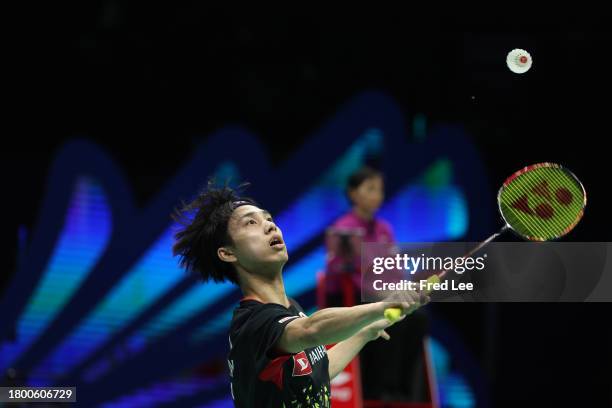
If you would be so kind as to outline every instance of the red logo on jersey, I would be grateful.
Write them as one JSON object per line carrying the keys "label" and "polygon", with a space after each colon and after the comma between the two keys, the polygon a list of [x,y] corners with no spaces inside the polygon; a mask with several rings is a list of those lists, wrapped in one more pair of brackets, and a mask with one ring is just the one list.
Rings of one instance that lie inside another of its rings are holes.
{"label": "red logo on jersey", "polygon": [[308,359],[304,351],[301,352],[293,356],[294,364],[293,372],[292,376],[301,376],[308,375],[312,373],[312,368]]}

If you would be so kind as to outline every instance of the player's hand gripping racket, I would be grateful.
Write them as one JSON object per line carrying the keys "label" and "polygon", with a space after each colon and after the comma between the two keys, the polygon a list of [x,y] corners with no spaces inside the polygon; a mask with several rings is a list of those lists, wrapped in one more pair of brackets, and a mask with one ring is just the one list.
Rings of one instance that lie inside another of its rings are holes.
{"label": "player's hand gripping racket", "polygon": [[[469,256],[481,249],[490,242],[509,229],[524,239],[531,241],[547,241],[557,239],[569,233],[577,224],[583,216],[586,203],[586,192],[582,184],[572,172],[558,164],[548,163],[540,163],[526,167],[510,176],[503,184],[498,193],[497,199],[500,213],[505,223],[501,229],[466,254],[464,258]],[[391,321],[397,320],[401,314],[401,310],[397,308],[387,308],[384,316]],[[449,270],[444,270],[431,276],[426,281],[433,283],[439,282]]]}

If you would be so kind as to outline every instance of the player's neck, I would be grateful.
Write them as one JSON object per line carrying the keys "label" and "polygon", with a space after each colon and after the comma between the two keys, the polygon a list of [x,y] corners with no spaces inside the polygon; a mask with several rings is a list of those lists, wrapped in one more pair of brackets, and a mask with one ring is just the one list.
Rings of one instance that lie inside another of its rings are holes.
{"label": "player's neck", "polygon": [[243,275],[240,284],[244,297],[256,300],[265,303],[276,303],[288,307],[290,304],[286,295],[283,281],[282,274],[279,274],[273,278],[267,278],[260,275],[249,274],[247,277]]}

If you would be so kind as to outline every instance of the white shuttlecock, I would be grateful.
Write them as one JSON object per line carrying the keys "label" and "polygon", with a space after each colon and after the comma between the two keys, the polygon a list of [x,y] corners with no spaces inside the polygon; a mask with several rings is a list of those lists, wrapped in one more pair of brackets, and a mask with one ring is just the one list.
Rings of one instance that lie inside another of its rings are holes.
{"label": "white shuttlecock", "polygon": [[520,74],[527,72],[531,67],[533,61],[531,55],[527,51],[520,49],[514,49],[508,53],[506,61],[508,67],[511,71],[515,73]]}

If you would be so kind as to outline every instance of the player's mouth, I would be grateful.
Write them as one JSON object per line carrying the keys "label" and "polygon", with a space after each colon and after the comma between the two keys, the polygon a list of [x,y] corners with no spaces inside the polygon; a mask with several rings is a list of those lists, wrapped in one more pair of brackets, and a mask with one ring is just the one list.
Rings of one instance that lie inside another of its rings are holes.
{"label": "player's mouth", "polygon": [[274,235],[269,242],[269,245],[274,248],[279,249],[281,249],[285,247],[284,243],[280,235]]}

